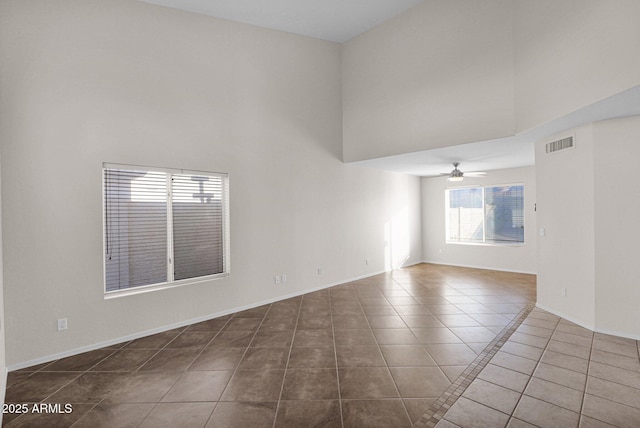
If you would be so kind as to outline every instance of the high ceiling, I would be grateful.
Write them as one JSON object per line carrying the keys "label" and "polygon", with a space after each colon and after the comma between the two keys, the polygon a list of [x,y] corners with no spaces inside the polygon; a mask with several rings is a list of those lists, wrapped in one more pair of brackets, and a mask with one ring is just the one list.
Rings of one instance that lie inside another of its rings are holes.
{"label": "high ceiling", "polygon": [[[342,43],[407,10],[424,0],[139,0],[144,2],[293,33],[325,40]],[[453,162],[461,162],[461,171],[482,171],[535,165],[533,144],[536,140],[561,131],[595,121],[618,117],[640,114],[640,87],[637,87],[517,135],[489,141],[484,141],[356,162],[361,165],[415,175],[430,177],[451,171]]]}
{"label": "high ceiling", "polygon": [[396,15],[421,2],[423,0],[140,0],[145,2],[187,11],[284,31],[335,42],[344,42],[368,30],[378,24]]}
{"label": "high ceiling", "polygon": [[536,141],[557,133],[593,122],[629,116],[640,115],[640,85],[569,114],[516,135],[498,139],[471,143],[356,162],[358,164],[393,171],[426,177],[430,177],[449,172],[453,169],[452,162],[461,162],[460,168],[463,172],[482,171],[529,166],[535,165],[534,145]]}

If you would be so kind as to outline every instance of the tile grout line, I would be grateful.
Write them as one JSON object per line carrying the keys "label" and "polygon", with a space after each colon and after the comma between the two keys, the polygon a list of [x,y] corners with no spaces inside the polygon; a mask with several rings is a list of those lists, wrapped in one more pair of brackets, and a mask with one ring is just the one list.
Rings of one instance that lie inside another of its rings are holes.
{"label": "tile grout line", "polygon": [[[338,362],[337,353],[337,349],[335,335],[335,330],[333,308],[333,304],[331,294],[331,288],[329,288],[329,305],[331,324],[332,339],[333,341],[334,358],[336,371],[337,391],[338,395],[338,404],[340,415],[340,423],[342,428],[344,428],[344,420],[342,406],[342,400],[340,388],[340,380]],[[357,301],[357,295],[356,298]]]}
{"label": "tile grout line", "polygon": [[[189,327],[184,327],[176,336],[159,349],[147,360],[131,372],[127,372],[127,378],[123,380],[120,384],[122,384],[136,373],[138,373],[142,367],[154,358],[181,334]],[[111,354],[92,366],[81,374],[80,376],[76,377],[73,381],[77,380],[81,376],[92,371],[90,370],[104,361],[126,348],[126,346],[136,341],[132,340],[125,343],[119,348],[113,351]],[[80,420],[99,405],[109,396],[113,393],[113,390],[107,393],[102,399],[95,403],[87,403],[89,404],[93,404],[87,411],[72,424],[72,426],[77,424]],[[154,403],[153,408],[148,412],[151,413],[158,403]],[[144,419],[149,415],[147,414]]]}
{"label": "tile grout line", "polygon": [[[64,384],[59,388],[41,400],[39,403],[44,403],[48,399],[73,382],[85,374],[90,372],[91,369],[99,364],[119,351],[119,349],[114,349],[112,353],[102,359],[87,369],[79,373],[79,375],[75,377],[68,382]],[[50,362],[43,367],[27,376],[30,377],[35,374],[45,371],[44,369],[52,365],[61,359]],[[97,404],[96,402],[92,407],[87,410],[87,412],[93,409]],[[19,418],[23,415],[20,415],[11,422],[12,423]]]}
{"label": "tile grout line", "polygon": [[[208,424],[218,406],[223,395],[236,372],[246,353],[249,349],[249,346],[254,339],[259,330],[271,309],[271,303],[268,310],[263,316],[262,320],[256,330],[242,355],[238,361],[238,365],[234,369],[232,374],[227,381],[224,388],[220,393],[220,396],[216,402],[207,420],[206,424]],[[184,372],[188,372],[190,367],[193,365],[204,352],[222,332],[230,330],[224,330],[237,313],[234,313],[229,317],[218,331],[205,346],[187,368]],[[142,420],[141,425],[143,422],[148,416],[148,415]],[[169,389],[165,395],[171,390]]]}
{"label": "tile grout line", "polygon": [[[142,425],[149,416],[156,408],[160,404],[164,398],[178,382],[184,373],[189,372],[189,369],[195,362],[204,352],[207,348],[221,332],[223,332],[225,327],[229,324],[230,320],[234,318],[234,314],[225,321],[224,325],[220,328],[200,351],[172,386],[167,391],[163,396],[154,406],[151,410],[141,421],[139,425]],[[190,325],[184,329],[172,340],[162,349],[164,349],[181,335],[189,330]],[[207,419],[207,423],[211,418],[214,412],[218,405],[218,400],[214,405]],[[228,385],[230,381],[232,376],[231,375],[225,386],[225,390]],[[270,309],[267,310],[267,314]],[[266,314],[263,316],[266,317]]]}
{"label": "tile grout line", "polygon": [[[276,405],[272,427],[275,428],[276,424],[281,401],[288,368],[293,347],[298,325],[300,318],[301,313],[304,302],[304,294],[300,300],[297,314],[290,346],[286,364],[285,365],[282,383],[281,386],[280,391]],[[272,306],[270,306],[269,310],[263,319],[261,326],[270,311]],[[250,343],[247,349],[249,349]],[[256,332],[256,333],[260,330],[257,330]]]}
{"label": "tile grout line", "polygon": [[583,413],[585,398],[587,394],[587,386],[589,381],[592,358],[594,347],[594,342],[596,336],[594,331],[592,335],[588,362],[587,366],[587,370],[585,378],[584,389],[582,396],[579,413],[578,421],[579,427],[582,422],[584,415]]}
{"label": "tile grout line", "polygon": [[[448,315],[446,314],[431,314],[442,326],[448,330],[461,341],[461,343],[465,344],[469,348],[470,348],[467,343],[452,330],[452,327],[450,327],[442,322],[438,315]],[[453,382],[452,382],[449,377],[444,371],[442,367],[444,365],[438,364],[436,361],[435,365],[441,374],[450,382],[450,386],[447,388],[450,388],[452,384],[457,380],[455,378]],[[440,297],[444,299],[449,303],[446,304],[450,304],[463,313],[470,316],[470,315],[465,312],[461,309],[456,306],[457,305],[447,299],[446,295],[439,294]],[[418,344],[419,342],[420,346],[429,356],[435,363],[435,361],[429,352],[428,353],[427,345],[422,343],[418,338]],[[413,329],[417,328],[421,328],[419,327],[409,327],[413,335],[417,338]],[[447,287],[449,287],[457,291],[459,291],[457,289],[450,284],[447,283]],[[474,319],[474,321],[478,322],[480,326],[481,325],[478,321]],[[434,405],[437,400],[438,399],[431,404]],[[425,286],[421,284],[423,288]],[[416,296],[412,297],[416,298]],[[417,423],[420,419],[418,419]],[[471,296],[466,296],[469,297]]]}
{"label": "tile grout line", "polygon": [[[551,337],[549,338],[536,367],[537,368],[541,364],[547,364],[577,373],[585,374],[584,388],[581,390],[576,389],[573,387],[557,383],[553,380],[541,379],[544,381],[572,389],[581,393],[582,395],[579,412],[557,404],[549,400],[543,398],[533,397],[533,398],[578,414],[578,425],[584,417],[590,417],[583,413],[584,405],[584,401],[587,394],[587,387],[590,377],[594,377],[589,374],[591,365],[594,362],[612,367],[617,367],[615,366],[611,366],[606,363],[600,363],[592,360],[593,351],[595,350],[594,345],[597,338],[597,332],[592,332],[591,341],[589,348],[589,357],[587,358],[575,357],[578,358],[584,359],[588,362],[586,374],[572,369],[548,363],[543,363],[542,359],[546,353],[556,332],[565,333],[561,330],[558,330],[562,324],[563,318],[560,317]],[[575,356],[558,351],[552,351],[567,356]],[[615,381],[609,380],[605,378],[600,378],[616,384],[623,385]],[[534,377],[535,369],[533,374],[531,374],[527,386]],[[609,400],[615,403],[626,405],[615,400]],[[525,394],[526,389],[522,392],[519,401]],[[607,421],[591,417],[594,419],[607,423]],[[560,341],[560,342],[570,344],[571,342]],[[512,412],[511,418],[518,419],[514,417]],[[602,397],[600,397],[606,399],[608,398]]]}
{"label": "tile grout line", "polygon": [[[51,397],[65,387],[78,379],[82,376],[88,373],[100,373],[98,372],[92,372],[91,369],[92,369],[124,349],[135,340],[126,341],[121,347],[113,350],[113,352],[84,371],[43,400],[41,402]],[[139,366],[132,372],[127,372],[127,379],[122,380],[121,384],[136,373],[138,373],[145,364],[150,361],[164,349],[187,329],[185,326],[176,336],[159,349],[146,361]],[[87,411],[74,422],[70,425],[75,425],[86,415],[102,403],[113,391],[109,391],[101,400],[95,403],[85,403],[88,404],[93,404]],[[37,372],[45,371],[44,369],[61,360],[56,360],[47,365],[39,370]],[[149,413],[153,410],[152,408]]]}
{"label": "tile grout line", "polygon": [[[202,349],[198,354],[194,360],[190,363],[185,372],[189,372],[189,370],[205,351],[207,348],[222,331],[229,322],[233,318],[233,314],[232,316],[228,318],[224,324],[213,336]],[[219,400],[215,402],[215,403],[206,423],[213,417],[214,412],[218,406]],[[220,398],[227,387],[233,375],[233,373],[227,381],[224,388],[220,394]],[[265,314],[263,320],[263,322],[272,307],[269,305],[269,308]],[[188,325],[181,334],[187,331],[192,324]],[[141,423],[141,425],[148,416],[148,414]],[[167,390],[167,394],[169,393],[171,389]]]}
{"label": "tile grout line", "polygon": [[[388,363],[381,348],[381,345],[378,341],[377,337],[373,334],[375,340],[378,346],[378,349],[384,360],[386,365],[387,370],[394,384],[396,391],[404,409],[407,417],[410,423],[412,423],[411,416],[406,406],[405,401],[400,393],[396,380],[393,375],[391,371]],[[411,296],[411,294],[399,283],[393,277],[393,275],[390,275],[392,282],[397,285],[405,292]],[[368,318],[365,313],[365,317],[373,333],[373,328],[372,328]],[[410,327],[409,330],[416,340],[419,341]],[[404,324],[409,327],[406,323],[404,319],[400,316]],[[393,308],[393,305],[390,306]]]}
{"label": "tile grout line", "polygon": [[[140,372],[140,369],[154,358],[163,350],[173,348],[166,348],[190,327],[188,326],[184,327],[177,336],[168,342],[161,348],[155,354],[128,376],[128,378],[133,376],[133,374]],[[171,386],[156,403],[153,403],[153,406],[137,426],[141,426],[162,401],[162,400],[177,383],[182,375],[182,373]],[[188,369],[203,352],[207,345],[209,344],[218,336],[233,317],[234,316],[230,316],[222,327],[210,340],[183,372],[186,373]],[[90,411],[92,410],[114,392],[110,391],[99,403],[95,404]],[[216,402],[207,420],[210,419],[213,412],[217,406]],[[76,423],[82,419],[81,417]]]}
{"label": "tile grout line", "polygon": [[461,397],[464,392],[470,384],[495,355],[508,339],[523,322],[536,305],[530,301],[520,312],[515,319],[510,322],[489,344],[437,400],[413,426],[416,428],[421,428],[425,427],[432,428],[441,420],[457,399]]}
{"label": "tile grout line", "polygon": [[[510,412],[508,422],[514,419],[518,419],[514,415],[516,410],[525,394],[526,391],[533,378],[536,371],[542,362],[542,360],[547,349],[548,348],[554,333],[556,332],[559,325],[560,325],[561,317],[556,322],[556,324],[551,335],[548,339],[536,363],[536,365],[530,375],[521,393],[520,392],[516,403],[512,411]],[[527,316],[525,319],[529,317]]]}
{"label": "tile grout line", "polygon": [[[396,397],[378,397],[377,400],[394,400],[399,399],[410,423],[411,423],[411,417],[400,393],[395,379],[392,374],[387,361],[382,351],[381,346],[374,332],[374,329],[365,310],[360,296],[358,295],[357,290],[354,290],[357,304],[364,316],[366,322],[380,354],[385,364],[384,369],[385,367],[393,383],[398,396]],[[394,306],[388,301],[386,296],[383,291],[377,283],[370,285],[373,287],[381,294],[383,299],[385,299],[391,308]],[[398,286],[404,291],[407,292],[391,275],[390,278],[392,282]],[[373,398],[359,398],[351,400],[370,400]],[[337,345],[336,348],[336,366],[338,366],[337,355]],[[341,401],[341,417],[342,415],[342,399]],[[399,315],[393,308],[394,312],[399,316]],[[335,335],[334,337],[334,345],[335,343]],[[343,421],[343,427],[344,425],[344,419]]]}

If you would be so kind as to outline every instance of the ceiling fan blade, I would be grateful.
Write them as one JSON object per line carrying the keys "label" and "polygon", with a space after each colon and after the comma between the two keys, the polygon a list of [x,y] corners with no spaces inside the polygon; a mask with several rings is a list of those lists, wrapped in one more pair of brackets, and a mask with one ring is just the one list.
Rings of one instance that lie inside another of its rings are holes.
{"label": "ceiling fan blade", "polygon": [[479,177],[486,176],[486,172],[466,172],[465,171],[464,176],[474,176]]}

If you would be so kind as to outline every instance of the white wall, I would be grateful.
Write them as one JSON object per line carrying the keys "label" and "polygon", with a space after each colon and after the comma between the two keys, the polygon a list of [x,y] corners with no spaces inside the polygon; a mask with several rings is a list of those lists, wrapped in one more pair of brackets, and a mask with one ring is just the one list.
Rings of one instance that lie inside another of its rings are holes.
{"label": "white wall", "polygon": [[640,27],[637,20],[640,15],[640,3],[636,0],[515,0],[514,19],[515,45],[515,96],[516,130],[520,132],[562,116],[633,87],[640,85]]}
{"label": "white wall", "polygon": [[[637,243],[640,239],[640,227],[637,220],[640,209],[640,197],[633,160],[640,158],[640,116],[598,122],[557,135],[536,143],[536,169],[538,196],[538,226],[546,228],[546,236],[539,239],[538,278],[538,305],[566,318],[595,330],[636,339],[640,338],[640,319],[638,313],[640,297]],[[569,149],[548,155],[544,154],[544,143],[571,135],[575,136],[575,149]],[[564,286],[567,290],[567,297],[562,297],[561,290]]]}
{"label": "white wall", "polygon": [[595,253],[596,267],[595,272],[596,294],[595,322],[598,330],[640,339],[640,269],[638,245],[640,241],[640,191],[638,187],[638,170],[635,160],[640,159],[640,116],[600,122],[594,125],[595,153]]}
{"label": "white wall", "polygon": [[[421,260],[420,183],[418,178],[342,164],[341,123],[340,45],[126,0],[91,1],[61,0],[56,2],[11,0],[0,3],[0,140],[2,144],[2,218],[4,235],[7,365],[17,367],[78,349],[301,292]],[[226,279],[106,301],[103,296],[101,162],[160,166],[231,173],[231,275]],[[56,318],[68,317],[69,330],[56,332]],[[287,273],[287,284],[274,286],[273,276]],[[325,275],[315,273],[322,266]]]}
{"label": "white wall", "polygon": [[[534,167],[528,167],[489,171],[485,178],[476,178],[466,177],[462,183],[456,183],[448,182],[445,177],[423,178],[421,183],[422,189],[422,210],[423,220],[422,231],[423,257],[426,262],[499,270],[529,273],[536,273],[537,269],[536,256],[536,213],[534,209],[536,201],[536,194],[535,171]],[[445,215],[445,190],[449,188],[476,185],[488,186],[521,183],[525,185],[525,244],[520,246],[502,245],[498,246],[484,245],[446,244]]]}
{"label": "white wall", "polygon": [[344,161],[354,161],[497,138],[514,134],[512,0],[427,0],[400,15],[345,43],[343,49]]}
{"label": "white wall", "polygon": [[514,135],[557,119],[624,91],[640,85],[640,28],[637,24],[640,8],[638,0],[448,0],[427,0],[396,17],[345,43],[343,49],[344,160],[348,162],[414,152]]}
{"label": "white wall", "polygon": [[[537,227],[545,229],[545,236],[538,239],[538,258],[537,301],[540,306],[593,329],[595,325],[594,312],[595,303],[594,254],[595,245],[594,230],[594,157],[593,126],[589,125],[552,136],[536,143]],[[549,154],[545,154],[545,143],[574,135],[575,148]],[[566,298],[562,296],[562,288],[566,288]]]}

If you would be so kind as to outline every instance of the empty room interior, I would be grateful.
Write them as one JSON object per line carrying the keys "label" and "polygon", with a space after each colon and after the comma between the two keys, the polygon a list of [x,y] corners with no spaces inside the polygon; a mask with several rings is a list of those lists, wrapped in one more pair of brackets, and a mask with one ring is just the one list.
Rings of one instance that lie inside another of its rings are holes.
{"label": "empty room interior", "polygon": [[0,0],[0,356],[3,426],[278,427],[640,427],[640,251],[640,192],[635,185],[640,146],[640,4],[637,0],[429,0],[322,1],[144,0]]}

